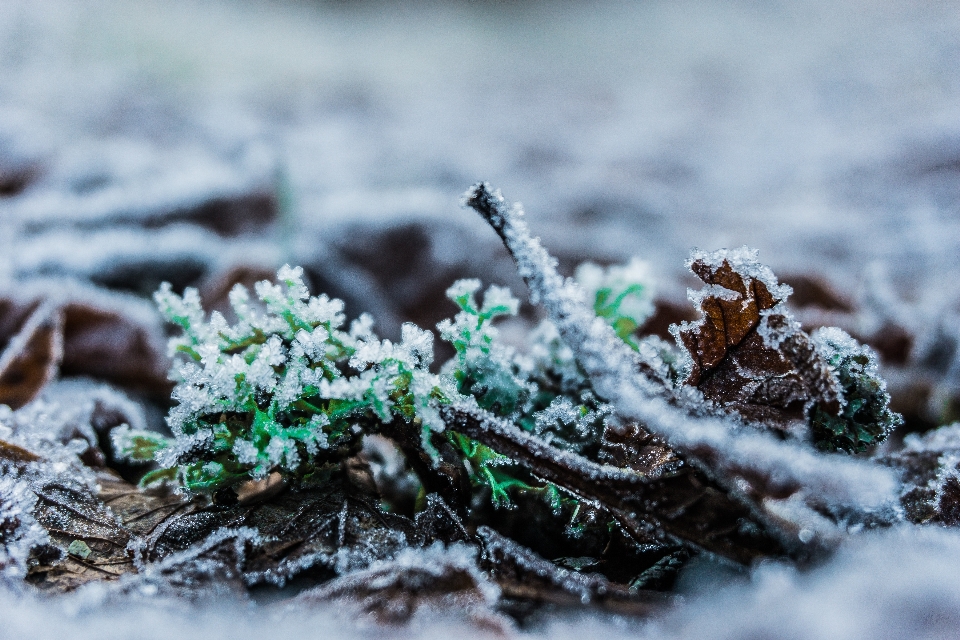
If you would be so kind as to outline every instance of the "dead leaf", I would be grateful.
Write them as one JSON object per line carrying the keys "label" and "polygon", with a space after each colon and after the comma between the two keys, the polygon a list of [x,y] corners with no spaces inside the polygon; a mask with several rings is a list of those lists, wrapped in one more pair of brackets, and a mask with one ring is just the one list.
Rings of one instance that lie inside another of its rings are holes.
{"label": "dead leaf", "polygon": [[[95,496],[82,488],[56,483],[47,483],[35,489],[38,500],[33,512],[34,519],[49,532],[51,541],[64,552],[61,559],[49,565],[32,566],[26,580],[41,590],[61,593],[91,582],[116,579],[122,575],[134,571],[133,562],[126,549],[131,536],[110,510]],[[79,554],[69,552],[79,547],[81,542],[89,553]]]}
{"label": "dead leaf", "polygon": [[483,544],[482,566],[501,589],[504,602],[500,605],[510,611],[519,603],[560,606],[566,608],[583,607],[589,605],[622,615],[647,616],[670,605],[673,599],[669,594],[638,589],[615,583],[598,574],[583,573],[560,567],[484,525],[477,532]]}
{"label": "dead leaf", "polygon": [[536,476],[604,509],[637,542],[644,543],[659,539],[704,549],[739,563],[748,564],[760,558],[781,555],[783,547],[742,503],[729,495],[701,473],[686,464],[657,477],[650,477],[631,469],[599,464],[572,452],[558,449],[528,433],[479,409],[445,406],[439,410],[448,428],[472,438],[509,457]]}
{"label": "dead leaf", "polygon": [[63,307],[64,354],[61,369],[65,375],[87,376],[105,380],[128,389],[144,392],[159,398],[168,398],[172,385],[167,378],[169,362],[164,349],[164,339],[157,326],[148,325],[141,320],[123,312],[119,304],[113,309],[88,302],[71,301]]}
{"label": "dead leaf", "polygon": [[382,563],[375,567],[345,576],[303,593],[291,605],[295,607],[326,602],[334,602],[347,607],[361,615],[373,618],[377,623],[397,625],[409,622],[415,615],[423,611],[451,612],[481,626],[505,633],[511,626],[507,619],[495,613],[496,589],[481,572],[465,547],[444,548],[437,545],[420,551],[407,551],[397,560]]}
{"label": "dead leaf", "polygon": [[914,434],[907,436],[904,447],[881,457],[877,461],[899,471],[901,478],[900,501],[907,519],[917,524],[932,523],[956,527],[960,525],[960,426],[954,424],[929,431],[921,436]]}
{"label": "dead leaf", "polygon": [[840,410],[840,387],[828,365],[816,351],[809,337],[789,317],[774,308],[786,298],[782,289],[773,292],[759,279],[738,273],[727,259],[717,262],[698,259],[690,267],[710,288],[704,289],[699,305],[702,316],[699,321],[682,325],[678,331],[679,339],[691,356],[692,368],[685,383],[697,387],[707,399],[728,411],[737,413],[748,421],[788,432],[804,431],[806,412],[815,403],[834,415]]}
{"label": "dead leaf", "polygon": [[55,375],[63,354],[62,328],[63,324],[62,314],[53,304],[45,303],[37,306],[23,324],[19,331],[9,342],[0,357],[0,404],[5,404],[17,410],[32,400]]}

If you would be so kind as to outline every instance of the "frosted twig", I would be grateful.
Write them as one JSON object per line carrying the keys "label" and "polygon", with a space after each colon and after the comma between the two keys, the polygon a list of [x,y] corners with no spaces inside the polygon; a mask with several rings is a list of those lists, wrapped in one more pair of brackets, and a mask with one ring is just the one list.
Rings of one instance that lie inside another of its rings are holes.
{"label": "frosted twig", "polygon": [[689,407],[673,406],[661,386],[643,374],[634,352],[617,337],[612,329],[592,312],[577,285],[557,273],[556,262],[530,233],[518,205],[508,206],[499,191],[492,192],[486,183],[477,183],[464,195],[464,205],[473,208],[497,231],[516,262],[519,272],[530,288],[532,301],[542,303],[564,339],[591,380],[597,393],[613,403],[623,418],[639,421],[732,492],[757,500],[765,496],[791,494],[801,490],[826,504],[875,508],[893,502],[896,481],[889,471],[853,459],[822,455],[796,445],[776,440],[771,436],[742,428],[730,421],[713,416],[696,415]]}
{"label": "frosted twig", "polygon": [[440,412],[448,428],[479,441],[530,469],[533,474],[607,510],[629,534],[642,541],[656,536],[747,564],[761,557],[783,554],[783,550],[775,540],[744,524],[754,519],[748,509],[722,492],[705,486],[689,467],[661,477],[647,476],[632,470],[597,463],[575,453],[557,448],[467,401],[441,407]]}

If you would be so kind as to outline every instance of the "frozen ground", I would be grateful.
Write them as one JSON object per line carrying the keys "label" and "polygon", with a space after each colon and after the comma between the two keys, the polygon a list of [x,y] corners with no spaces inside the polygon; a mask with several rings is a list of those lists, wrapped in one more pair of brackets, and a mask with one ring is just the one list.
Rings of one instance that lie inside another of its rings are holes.
{"label": "frozen ground", "polygon": [[[815,273],[854,296],[879,288],[889,293],[881,304],[908,326],[953,323],[960,299],[960,7],[947,2],[489,2],[357,3],[3,0],[0,10],[0,267],[6,279],[55,274],[120,282],[133,262],[179,263],[209,273],[238,262],[272,268],[286,260],[312,264],[320,282],[381,318],[416,317],[425,272],[436,272],[441,289],[473,268],[488,278],[516,278],[490,231],[457,204],[461,192],[476,179],[487,179],[526,205],[530,224],[567,268],[587,257],[607,262],[639,255],[652,261],[665,287],[680,290],[688,249],[751,244],[778,274]],[[712,588],[708,569],[688,579],[693,595],[649,629],[614,620],[567,620],[539,633],[560,637],[599,633],[628,637],[945,637],[958,626],[958,539],[952,532],[904,530],[871,537],[806,576],[778,566],[759,567],[745,584]],[[156,604],[98,605],[95,593],[54,605],[7,594],[0,637],[152,637],[367,636],[331,613],[291,616],[251,606],[239,612]],[[250,222],[229,230],[194,226],[193,208],[217,198],[242,204]],[[280,200],[280,224],[257,226],[258,198]],[[417,255],[415,276],[396,274]],[[450,633],[426,628],[411,635]]]}

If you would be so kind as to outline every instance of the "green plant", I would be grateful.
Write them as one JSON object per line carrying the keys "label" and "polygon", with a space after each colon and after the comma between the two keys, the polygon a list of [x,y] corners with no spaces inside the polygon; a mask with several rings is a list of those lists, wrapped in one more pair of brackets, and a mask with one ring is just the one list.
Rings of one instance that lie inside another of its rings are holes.
{"label": "green plant", "polygon": [[433,335],[405,323],[399,345],[374,336],[370,316],[362,316],[344,332],[343,302],[323,296],[311,297],[302,280],[302,269],[284,266],[278,273],[279,285],[264,281],[255,285],[260,307],[252,304],[247,289],[238,284],[229,297],[238,322],[230,324],[216,311],[206,320],[196,289],[187,289],[181,298],[166,283],[155,296],[162,315],[182,329],[182,335],[171,340],[171,350],[178,358],[173,398],[178,402],[167,418],[175,439],[166,440],[145,432],[119,431],[115,440],[118,450],[134,460],[156,459],[163,469],[146,476],[146,483],[175,476],[187,491],[211,492],[276,471],[286,476],[306,478],[356,445],[365,424],[398,419],[415,423],[423,430],[423,447],[431,449],[429,432],[444,429],[434,406],[456,392],[428,370],[433,358]]}
{"label": "green plant", "polygon": [[839,415],[833,415],[819,407],[814,407],[809,417],[815,446],[821,450],[854,453],[862,452],[885,439],[889,432],[903,421],[902,417],[889,408],[890,397],[886,390],[885,383],[879,374],[877,360],[871,349],[860,344],[840,329],[830,327],[817,330],[812,336],[818,350],[828,362],[842,387],[844,401]]}

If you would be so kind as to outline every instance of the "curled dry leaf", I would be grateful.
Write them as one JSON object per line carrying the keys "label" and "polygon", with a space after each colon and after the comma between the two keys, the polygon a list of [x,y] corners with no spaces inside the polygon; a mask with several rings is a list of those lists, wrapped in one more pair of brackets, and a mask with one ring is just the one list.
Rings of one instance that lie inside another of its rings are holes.
{"label": "curled dry leaf", "polygon": [[170,363],[164,353],[162,336],[156,327],[124,311],[120,304],[113,308],[88,302],[72,301],[63,306],[64,355],[61,370],[66,375],[81,375],[102,379],[126,388],[160,398],[167,398],[172,387],[165,374]]}
{"label": "curled dry leaf", "polygon": [[30,402],[58,374],[96,378],[165,402],[172,387],[167,377],[169,360],[165,352],[165,339],[159,318],[149,303],[124,294],[113,294],[90,288],[72,289],[40,283],[26,288],[25,292],[4,291],[0,296],[0,343],[5,345],[0,356],[0,403],[16,409]]}
{"label": "curled dry leaf", "polygon": [[811,341],[780,305],[790,293],[790,289],[778,284],[772,273],[756,261],[755,252],[743,248],[735,251],[724,250],[708,254],[697,252],[690,263],[690,269],[709,286],[690,297],[697,303],[702,316],[699,321],[681,324],[675,332],[691,357],[691,368],[685,383],[697,387],[707,399],[751,422],[790,432],[802,430],[807,411],[815,403],[834,415],[839,412],[842,394],[838,383],[824,359],[818,354]]}

